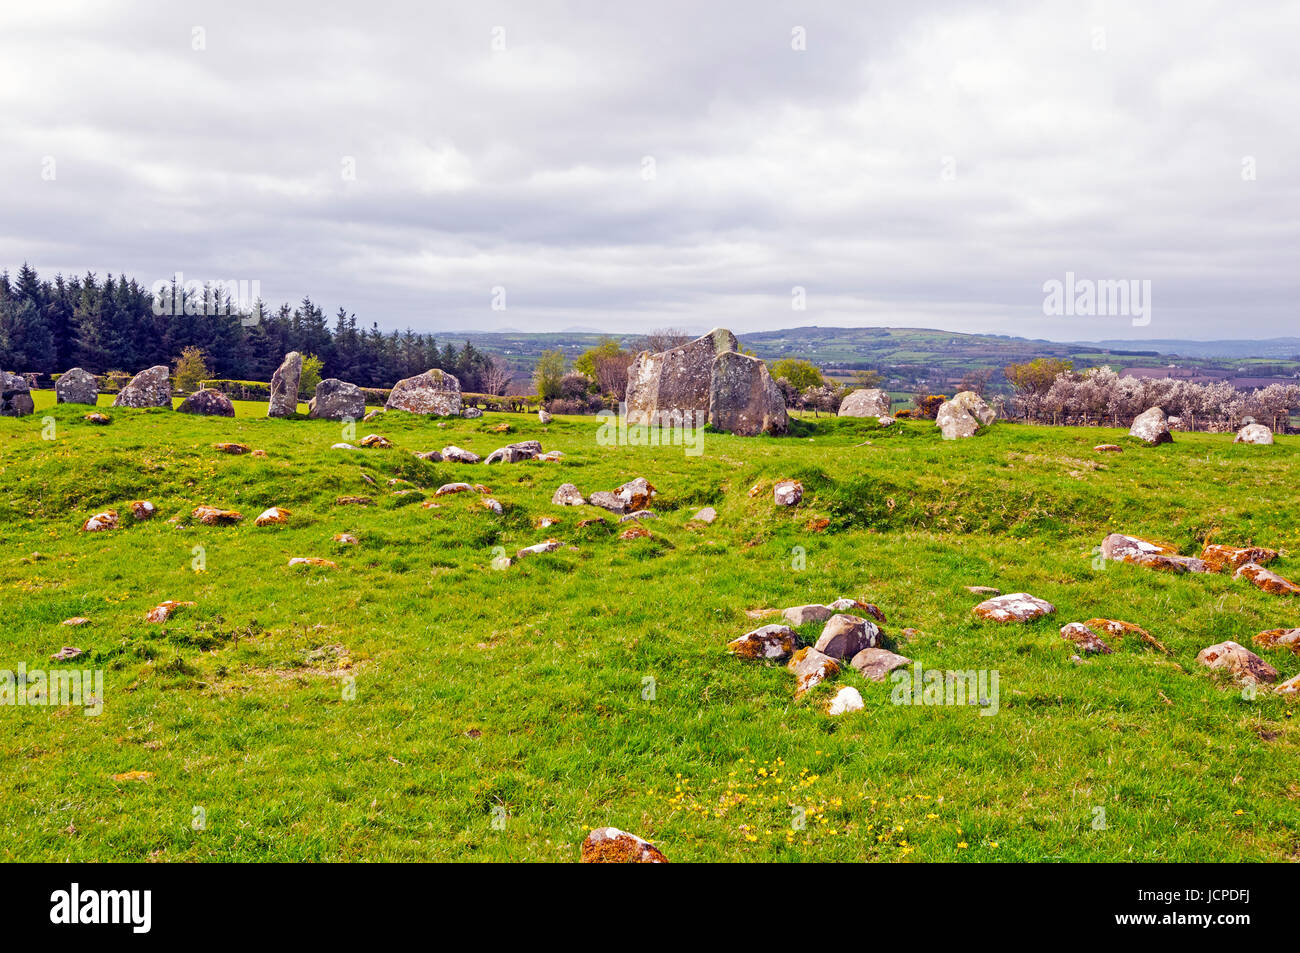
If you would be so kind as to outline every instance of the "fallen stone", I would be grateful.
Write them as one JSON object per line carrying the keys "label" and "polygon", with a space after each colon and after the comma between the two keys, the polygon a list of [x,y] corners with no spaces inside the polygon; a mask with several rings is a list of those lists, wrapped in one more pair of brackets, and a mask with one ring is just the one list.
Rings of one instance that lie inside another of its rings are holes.
{"label": "fallen stone", "polygon": [[838,416],[863,418],[868,417],[888,417],[892,401],[888,392],[878,388],[857,389],[846,396],[842,402],[838,411]]}
{"label": "fallen stone", "polygon": [[837,660],[849,660],[865,648],[879,647],[881,636],[879,628],[873,623],[863,618],[845,614],[835,614],[827,621],[819,638],[814,647],[817,651]]}
{"label": "fallen stone", "polygon": [[80,367],[75,367],[61,375],[55,386],[57,404],[69,403],[95,405],[99,394],[97,378]]}
{"label": "fallen stone", "polygon": [[814,648],[801,648],[792,655],[787,667],[797,677],[796,695],[801,695],[814,687],[827,678],[832,678],[839,673],[839,664],[833,659]]}
{"label": "fallen stone", "polygon": [[145,618],[147,622],[157,624],[167,621],[174,612],[183,607],[193,607],[195,602],[167,600],[152,609],[147,613]]}
{"label": "fallen stone", "polygon": [[1199,559],[1179,555],[1173,547],[1118,533],[1112,533],[1103,539],[1100,549],[1101,554],[1105,559],[1130,563],[1150,568],[1179,572],[1194,572],[1199,573],[1208,571],[1205,563]]}
{"label": "fallen stone", "polygon": [[1254,563],[1262,566],[1276,559],[1278,555],[1276,551],[1260,547],[1235,547],[1218,544],[1212,544],[1204,547],[1201,558],[1209,570],[1214,572],[1235,571],[1247,563]]}
{"label": "fallen stone", "polygon": [[356,545],[359,543],[358,539],[354,535],[346,533],[337,533],[333,538],[334,542],[347,545]]}
{"label": "fallen stone", "polygon": [[539,409],[537,415],[540,423],[546,425],[552,422],[552,415],[544,409]]}
{"label": "fallen stone", "polygon": [[438,451],[428,451],[423,453],[416,453],[415,456],[420,459],[430,462],[442,462],[443,460],[442,454]]}
{"label": "fallen stone", "polygon": [[370,497],[346,495],[337,497],[335,501],[336,505],[360,505],[364,506],[373,505],[373,501]]}
{"label": "fallen stone", "polygon": [[705,335],[684,345],[655,353],[643,350],[629,367],[626,394],[626,417],[628,426],[691,426],[708,419],[714,360],[720,353],[737,351],[738,343],[730,331],[715,329]]}
{"label": "fallen stone", "polygon": [[1271,594],[1293,596],[1300,595],[1300,586],[1269,570],[1255,563],[1247,563],[1236,570],[1234,578],[1244,578],[1248,580],[1258,588]]}
{"label": "fallen stone", "polygon": [[96,532],[116,529],[118,525],[118,513],[114,510],[106,510],[91,517],[83,523],[82,530],[88,532]]}
{"label": "fallen stone", "polygon": [[357,450],[360,448],[345,442],[339,442],[331,445],[331,449],[346,450]]}
{"label": "fallen stone", "polygon": [[826,607],[836,612],[848,612],[852,614],[856,612],[864,612],[882,623],[887,621],[885,614],[874,604],[863,603],[856,599],[840,598],[831,603]]}
{"label": "fallen stone", "polygon": [[456,416],[462,413],[462,396],[459,381],[455,376],[438,369],[430,369],[416,376],[398,381],[391,391],[385,406],[386,410],[399,410],[420,414],[429,414],[443,416]]}
{"label": "fallen stone", "polygon": [[728,648],[731,653],[740,657],[750,659],[775,660],[786,659],[798,648],[799,642],[797,634],[788,626],[776,624],[769,624],[746,633],[728,643]]}
{"label": "fallen stone", "polygon": [[842,686],[826,707],[829,716],[836,716],[864,709],[864,702],[858,690],[851,686]]}
{"label": "fallen stone", "polygon": [[172,408],[172,398],[169,375],[169,368],[165,365],[157,365],[135,375],[116,396],[112,406],[134,408],[163,407]]}
{"label": "fallen stone", "polygon": [[542,462],[559,462],[564,455],[562,451],[554,450],[539,455],[536,459]]}
{"label": "fallen stone", "polygon": [[620,516],[619,521],[621,523],[633,520],[658,519],[658,515],[654,511],[648,510],[637,510],[636,512],[630,513]]}
{"label": "fallen stone", "polygon": [[483,411],[476,407],[467,407],[462,411],[461,416],[466,419],[477,419],[483,417]]}
{"label": "fallen stone", "polygon": [[1274,435],[1268,427],[1260,424],[1249,424],[1241,428],[1234,439],[1234,443],[1243,443],[1257,445],[1274,445]]}
{"label": "fallen stone", "polygon": [[1067,624],[1060,629],[1060,634],[1063,639],[1078,647],[1085,655],[1092,654],[1111,654],[1113,650],[1089,627],[1085,623],[1072,622]]}
{"label": "fallen stone", "polygon": [[454,462],[473,464],[480,463],[482,458],[478,455],[470,451],[452,445],[442,448],[441,453],[444,460]]}
{"label": "fallen stone", "polygon": [[972,594],[990,596],[997,596],[1002,595],[1001,591],[993,587],[978,585],[973,586],[966,586],[965,589]]}
{"label": "fallen stone", "polygon": [[204,416],[217,416],[231,418],[235,417],[235,412],[232,401],[223,393],[215,389],[205,388],[192,393],[176,408],[178,412]]}
{"label": "fallen stone", "polygon": [[646,538],[651,536],[650,531],[641,525],[637,525],[628,528],[618,535],[621,540],[631,540],[641,538]]}
{"label": "fallen stone", "polygon": [[896,418],[889,416],[881,416],[876,419],[878,423],[882,428],[891,426],[896,423]]}
{"label": "fallen stone", "polygon": [[287,524],[289,516],[291,515],[290,511],[279,507],[272,507],[263,511],[255,520],[255,526],[261,527],[262,526]]}
{"label": "fallen stone", "polygon": [[884,681],[890,672],[911,664],[911,659],[879,647],[867,647],[853,656],[849,664],[868,680],[879,682]]}
{"label": "fallen stone", "polygon": [[965,438],[975,435],[980,427],[990,425],[996,418],[996,414],[980,396],[970,391],[962,391],[941,405],[936,416],[936,425],[941,432],[942,437],[947,440]]}
{"label": "fallen stone", "polygon": [[599,525],[603,526],[608,525],[608,520],[604,517],[597,517],[580,520],[577,524],[577,528],[581,529],[592,526]]}
{"label": "fallen stone", "polygon": [[669,863],[663,853],[644,839],[613,827],[594,828],[581,844],[580,863]]}
{"label": "fallen stone", "polygon": [[536,458],[541,454],[541,445],[539,441],[531,440],[511,444],[493,451],[485,460],[488,465],[502,462],[513,463]]}
{"label": "fallen stone", "polygon": [[1173,438],[1170,432],[1168,420],[1164,411],[1158,407],[1152,407],[1136,417],[1128,435],[1151,445],[1155,445],[1172,442]]}
{"label": "fallen stone", "polygon": [[973,612],[980,618],[1001,623],[1030,621],[1055,612],[1055,608],[1051,603],[1024,593],[1015,593],[987,599],[974,607]]}
{"label": "fallen stone", "polygon": [[1290,695],[1300,693],[1300,674],[1297,674],[1278,685],[1275,691],[1279,694]]}
{"label": "fallen stone", "polygon": [[226,510],[208,505],[201,505],[192,511],[191,516],[206,525],[232,525],[242,520],[242,516],[238,511]]}
{"label": "fallen stone", "polygon": [[295,350],[285,354],[285,358],[273,374],[270,384],[270,396],[267,417],[283,418],[297,413],[302,367],[301,354]]}
{"label": "fallen stone", "polygon": [[61,622],[61,626],[77,627],[91,623],[89,619],[84,617],[72,617]]}
{"label": "fallen stone", "polygon": [[777,505],[788,506],[795,506],[803,500],[803,486],[798,480],[785,480],[775,484],[773,492],[774,496],[774,501]]}
{"label": "fallen stone", "polygon": [[488,510],[498,515],[503,515],[503,507],[501,503],[494,498],[484,497],[480,502]]}
{"label": "fallen stone", "polygon": [[1204,648],[1197,656],[1197,661],[1210,668],[1226,671],[1238,682],[1271,683],[1279,678],[1278,671],[1254,653],[1234,641],[1229,640]]}

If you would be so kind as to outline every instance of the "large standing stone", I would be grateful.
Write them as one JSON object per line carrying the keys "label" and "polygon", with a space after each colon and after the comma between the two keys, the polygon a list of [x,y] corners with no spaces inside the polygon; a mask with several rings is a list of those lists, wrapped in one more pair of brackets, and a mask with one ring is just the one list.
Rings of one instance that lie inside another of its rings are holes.
{"label": "large standing stone", "polygon": [[224,393],[214,389],[206,388],[194,392],[187,397],[178,408],[178,412],[209,416],[234,417],[235,411],[232,402]]}
{"label": "large standing stone", "polygon": [[365,401],[363,392],[356,385],[336,379],[331,378],[323,380],[317,385],[314,396],[309,403],[309,417],[319,419],[342,420],[346,419],[359,420],[365,415]]}
{"label": "large standing stone", "polygon": [[782,434],[788,429],[788,418],[784,400],[763,361],[734,351],[725,351],[714,357],[708,405],[708,421],[714,428],[743,436],[753,436],[761,433]]}
{"label": "large standing stone", "polygon": [[1243,443],[1261,445],[1270,445],[1274,443],[1274,437],[1272,431],[1264,425],[1254,423],[1243,426],[1234,439],[1234,443]]}
{"label": "large standing stone", "polygon": [[121,389],[114,401],[113,406],[136,408],[159,407],[171,407],[172,398],[169,377],[169,368],[165,365],[157,365],[135,375],[126,386]]}
{"label": "large standing stone", "polygon": [[670,419],[678,426],[694,426],[696,420],[709,413],[711,382],[715,358],[721,353],[737,351],[738,343],[731,331],[716,329],[688,344],[657,353],[642,351],[629,368],[626,396],[628,426],[664,424]]}
{"label": "large standing stone", "polygon": [[8,416],[15,417],[28,415],[34,412],[34,401],[31,395],[26,379],[20,375],[7,372],[0,372],[0,416]]}
{"label": "large standing stone", "polygon": [[1150,445],[1156,445],[1173,441],[1166,415],[1162,408],[1152,407],[1135,418],[1128,436],[1134,437]]}
{"label": "large standing stone", "polygon": [[981,426],[989,426],[996,418],[996,414],[983,399],[973,392],[966,391],[959,393],[941,405],[936,417],[936,423],[944,439],[950,440],[973,436]]}
{"label": "large standing stone", "polygon": [[957,393],[950,401],[977,420],[981,426],[989,426],[996,420],[996,413],[981,396],[971,390]]}
{"label": "large standing stone", "polygon": [[840,406],[837,416],[856,417],[877,417],[888,416],[891,408],[891,399],[889,393],[881,389],[875,388],[855,390],[846,396]]}
{"label": "large standing stone", "polygon": [[413,413],[446,416],[459,416],[462,411],[461,389],[458,379],[453,375],[438,369],[431,369],[416,376],[401,380],[394,386],[386,403],[386,409],[407,411]]}
{"label": "large standing stone", "polygon": [[57,404],[70,403],[96,405],[98,396],[98,383],[96,377],[78,366],[61,375],[55,386]]}
{"label": "large standing stone", "polygon": [[281,364],[273,374],[271,382],[269,403],[267,416],[284,418],[297,413],[298,401],[302,369],[302,357],[298,351],[288,352]]}

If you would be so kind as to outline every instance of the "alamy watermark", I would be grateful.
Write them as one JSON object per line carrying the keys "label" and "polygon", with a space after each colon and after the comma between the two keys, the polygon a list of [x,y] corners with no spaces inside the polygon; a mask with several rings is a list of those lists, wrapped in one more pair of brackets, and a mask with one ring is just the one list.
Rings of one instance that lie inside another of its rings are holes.
{"label": "alamy watermark", "polygon": [[595,438],[599,446],[682,446],[687,456],[702,455],[707,415],[705,411],[664,410],[660,411],[634,411],[630,417],[626,402],[620,402],[618,411],[602,410],[596,416],[601,421]]}
{"label": "alamy watermark", "polygon": [[1110,316],[1131,317],[1133,327],[1144,327],[1150,324],[1152,311],[1152,283],[1150,279],[1095,279],[1077,278],[1074,272],[1066,271],[1065,280],[1050,279],[1041,285],[1044,293],[1043,310],[1044,316]]}
{"label": "alamy watermark", "polygon": [[914,663],[912,667],[895,670],[890,677],[894,685],[891,695],[891,702],[896,705],[935,706],[952,706],[979,705],[981,717],[997,715],[1000,706],[999,675],[998,670],[924,670],[920,663]]}
{"label": "alamy watermark", "polygon": [[0,706],[82,707],[85,716],[99,716],[103,710],[103,670],[61,670],[47,671],[38,669],[28,670],[25,663],[19,663],[17,670],[0,669]]}
{"label": "alamy watermark", "polygon": [[239,315],[244,326],[252,326],[261,322],[260,306],[261,296],[260,280],[235,279],[223,279],[211,281],[186,280],[182,272],[176,272],[172,277],[157,280],[151,285],[152,309],[155,316],[202,315],[206,316]]}

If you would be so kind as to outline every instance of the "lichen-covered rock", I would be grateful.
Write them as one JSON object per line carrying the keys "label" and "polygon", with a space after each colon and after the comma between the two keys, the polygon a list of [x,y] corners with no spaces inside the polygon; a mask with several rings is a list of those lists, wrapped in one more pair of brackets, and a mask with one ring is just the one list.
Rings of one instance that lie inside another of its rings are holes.
{"label": "lichen-covered rock", "polygon": [[717,511],[712,507],[704,507],[694,514],[690,521],[711,524],[717,519]]}
{"label": "lichen-covered rock", "polygon": [[619,496],[616,492],[606,491],[598,491],[591,494],[588,499],[589,504],[603,508],[620,515],[628,510],[628,505]]}
{"label": "lichen-covered rock", "polygon": [[1254,653],[1234,641],[1229,640],[1205,648],[1196,656],[1199,663],[1211,668],[1226,671],[1238,682],[1272,683],[1278,679],[1278,671]]}
{"label": "lichen-covered rock", "polygon": [[263,511],[255,520],[255,526],[261,527],[272,525],[282,525],[288,523],[288,519],[291,514],[290,511],[280,507],[272,507]]}
{"label": "lichen-covered rock", "polygon": [[94,375],[79,367],[75,367],[61,375],[55,386],[56,402],[60,404],[66,403],[96,405],[99,393],[98,382]]}
{"label": "lichen-covered rock", "polygon": [[442,485],[435,492],[435,496],[441,496],[474,491],[474,486],[468,483],[462,482],[455,482]]}
{"label": "lichen-covered rock", "polygon": [[29,415],[34,412],[34,402],[26,379],[22,375],[0,371],[0,416],[17,417]]}
{"label": "lichen-covered rock", "polygon": [[551,538],[537,544],[517,550],[516,559],[521,559],[527,556],[552,552],[560,548],[561,544],[558,540]]}
{"label": "lichen-covered rock", "polygon": [[640,510],[645,508],[653,497],[657,495],[657,490],[643,478],[639,477],[618,487],[614,492],[618,498],[628,510]]}
{"label": "lichen-covered rock", "polygon": [[728,643],[728,648],[731,653],[743,658],[752,659],[773,660],[786,659],[798,648],[799,639],[796,633],[788,626],[777,624],[769,624],[746,633]]}
{"label": "lichen-covered rock", "polygon": [[1009,594],[992,598],[979,603],[973,610],[974,614],[980,618],[1001,623],[1030,621],[1055,612],[1055,607],[1050,603],[1023,592]]}
{"label": "lichen-covered rock", "polygon": [[1166,654],[1170,654],[1170,650],[1160,642],[1146,629],[1133,623],[1120,620],[1101,618],[1092,618],[1082,624],[1089,629],[1099,634],[1105,634],[1117,641],[1122,641],[1125,637],[1135,636],[1144,643]]}
{"label": "lichen-covered rock", "polygon": [[551,502],[555,505],[585,505],[586,501],[576,486],[570,483],[564,483],[555,492]]}
{"label": "lichen-covered rock", "polygon": [[793,626],[800,626],[806,624],[826,621],[837,612],[826,605],[816,604],[809,604],[787,608],[783,612],[783,617],[787,623]]}
{"label": "lichen-covered rock", "polygon": [[1124,449],[1120,446],[1115,444],[1101,444],[1093,447],[1095,452],[1116,453],[1122,453]]}
{"label": "lichen-covered rock", "polygon": [[88,532],[106,531],[116,529],[118,525],[118,513],[114,510],[107,510],[93,515],[83,523],[82,530]]}
{"label": "lichen-covered rock", "polygon": [[1234,572],[1234,578],[1245,578],[1258,588],[1271,594],[1293,596],[1300,595],[1300,586],[1269,570],[1255,563],[1246,563]]}
{"label": "lichen-covered rock", "polygon": [[1266,426],[1259,424],[1249,424],[1241,428],[1234,439],[1234,443],[1242,443],[1258,445],[1271,445],[1275,443],[1272,431]]}
{"label": "lichen-covered rock", "polygon": [[309,403],[309,417],[314,419],[345,420],[359,420],[365,415],[365,400],[364,393],[357,385],[334,378],[328,378],[317,384],[314,395]]}
{"label": "lichen-covered rock", "polygon": [[619,539],[628,541],[640,538],[647,538],[651,536],[650,530],[639,524],[628,528],[619,534]]}
{"label": "lichen-covered rock", "polygon": [[337,564],[333,561],[318,557],[291,557],[288,562],[288,566],[292,567],[300,565],[305,565],[320,568],[337,568]]}
{"label": "lichen-covered rock", "polygon": [[138,522],[146,521],[152,518],[156,513],[156,509],[153,503],[147,500],[140,500],[131,502],[130,507],[133,519]]}
{"label": "lichen-covered rock", "polygon": [[774,501],[777,505],[788,506],[795,506],[803,500],[803,488],[801,482],[796,480],[783,480],[774,485],[773,493]]}
{"label": "lichen-covered rock", "polygon": [[93,424],[104,426],[111,423],[111,418],[99,412],[93,412],[84,416],[84,419]]}
{"label": "lichen-covered rock", "polygon": [[496,499],[489,497],[484,497],[479,501],[484,508],[497,515],[503,515],[503,505]]}
{"label": "lichen-covered rock", "polygon": [[413,413],[446,416],[456,416],[462,413],[462,398],[460,385],[456,376],[438,369],[430,369],[416,376],[398,381],[391,391],[385,406],[389,410],[401,410]]}
{"label": "lichen-covered rock", "polygon": [[730,331],[716,329],[688,344],[657,353],[642,351],[629,368],[626,396],[628,426],[655,425],[694,426],[709,415],[713,361],[720,353],[737,351],[738,343]]}
{"label": "lichen-covered rock", "polygon": [[863,700],[857,689],[851,686],[842,686],[828,704],[827,713],[832,716],[836,716],[850,712],[863,710],[864,706]]}
{"label": "lichen-covered rock", "polygon": [[963,411],[977,421],[980,426],[990,426],[996,419],[996,413],[981,396],[972,391],[963,391],[958,393],[948,402]]}
{"label": "lichen-covered rock", "polygon": [[477,419],[483,417],[483,412],[480,408],[469,406],[471,407],[465,407],[461,413],[461,416],[466,419]]}
{"label": "lichen-covered rock", "polygon": [[499,448],[488,455],[484,462],[489,465],[500,463],[514,463],[537,458],[541,453],[541,445],[539,441],[531,440],[515,443]]}
{"label": "lichen-covered rock", "polygon": [[449,445],[441,449],[441,454],[444,460],[452,462],[466,463],[473,464],[480,463],[482,459],[479,455],[472,452],[453,445]]}
{"label": "lichen-covered rock", "polygon": [[392,442],[382,435],[374,434],[368,434],[360,440],[360,447],[385,449],[393,446]]}
{"label": "lichen-covered rock", "polygon": [[584,863],[669,863],[663,853],[644,839],[613,827],[605,827],[592,830],[581,845],[580,861]]}
{"label": "lichen-covered rock", "polygon": [[1260,547],[1235,547],[1219,544],[1211,544],[1204,547],[1200,558],[1209,570],[1214,572],[1235,571],[1247,563],[1255,563],[1262,566],[1276,559],[1278,555],[1276,551]]}
{"label": "lichen-covered rock", "polygon": [[862,612],[872,617],[882,624],[888,620],[882,610],[877,605],[862,602],[858,600],[849,598],[840,598],[828,604],[827,607],[834,612],[850,612],[848,613]]}
{"label": "lichen-covered rock", "polygon": [[333,538],[334,542],[345,545],[358,545],[359,541],[357,537],[348,533],[337,533]]}
{"label": "lichen-covered rock", "polygon": [[145,618],[147,622],[158,624],[167,621],[174,612],[183,607],[192,607],[196,603],[189,601],[182,601],[166,600],[149,611]]}
{"label": "lichen-covered rock", "polygon": [[278,418],[289,417],[297,412],[302,370],[302,355],[295,350],[286,354],[282,362],[273,374],[270,385],[270,395],[267,416]]}
{"label": "lichen-covered rock", "polygon": [[1206,564],[1200,559],[1178,555],[1173,547],[1118,533],[1112,533],[1103,539],[1100,549],[1101,554],[1105,559],[1130,563],[1150,568],[1176,572],[1193,572],[1200,573],[1208,571]]}
{"label": "lichen-covered rock", "polygon": [[248,445],[230,442],[221,442],[213,445],[214,449],[220,452],[235,455],[242,455],[248,453],[250,449]]}
{"label": "lichen-covered rock", "polygon": [[1111,654],[1112,650],[1100,637],[1097,633],[1084,623],[1072,622],[1067,624],[1060,629],[1060,634],[1063,639],[1079,648],[1085,654]]}
{"label": "lichen-covered rock", "polygon": [[1268,649],[1288,649],[1294,654],[1300,655],[1300,628],[1266,630],[1253,637],[1256,644]]}
{"label": "lichen-covered rock", "polygon": [[849,664],[865,678],[872,681],[884,681],[890,672],[911,664],[911,659],[879,647],[869,647],[862,650],[852,657]]}
{"label": "lichen-covered rock", "polygon": [[421,453],[415,453],[415,456],[420,459],[430,462],[442,462],[443,460],[442,454],[438,451],[428,451]]}
{"label": "lichen-covered rock", "polygon": [[759,359],[732,350],[719,353],[713,361],[708,404],[708,422],[716,429],[742,436],[754,436],[760,434],[784,434],[788,429],[788,416],[784,400],[779,389],[771,378],[765,363]]}
{"label": "lichen-covered rock", "polygon": [[232,401],[223,393],[217,390],[209,388],[204,388],[190,394],[177,408],[177,412],[207,416],[235,417],[235,412]]}
{"label": "lichen-covered rock", "polygon": [[135,375],[120,391],[113,402],[113,406],[132,408],[165,407],[170,408],[172,404],[172,395],[169,376],[170,372],[166,365],[156,365]]}
{"label": "lichen-covered rock", "polygon": [[1150,445],[1155,445],[1172,442],[1173,438],[1169,428],[1168,418],[1162,408],[1152,407],[1136,417],[1130,429],[1129,436],[1136,438]]}
{"label": "lichen-covered rock", "polygon": [[874,623],[863,618],[846,614],[836,614],[826,621],[821,634],[815,645],[816,650],[832,658],[839,660],[849,660],[865,648],[879,647],[881,638],[880,630]]}
{"label": "lichen-covered rock", "polygon": [[944,440],[950,440],[967,438],[975,435],[980,425],[978,420],[953,401],[945,401],[940,407],[936,417],[936,424]]}
{"label": "lichen-covered rock", "polygon": [[232,525],[242,520],[242,515],[237,511],[223,509],[208,505],[201,505],[193,510],[191,514],[193,518],[206,525]]}
{"label": "lichen-covered rock", "polygon": [[888,392],[877,388],[866,388],[853,391],[844,398],[838,411],[838,417],[887,417],[891,407],[891,398]]}
{"label": "lichen-covered rock", "polygon": [[373,499],[364,496],[344,495],[336,498],[335,505],[360,505],[364,506],[373,505]]}
{"label": "lichen-covered rock", "polygon": [[839,671],[839,665],[837,661],[814,648],[809,647],[797,650],[791,657],[787,667],[797,677],[796,694],[800,695],[813,688],[823,680],[836,676]]}

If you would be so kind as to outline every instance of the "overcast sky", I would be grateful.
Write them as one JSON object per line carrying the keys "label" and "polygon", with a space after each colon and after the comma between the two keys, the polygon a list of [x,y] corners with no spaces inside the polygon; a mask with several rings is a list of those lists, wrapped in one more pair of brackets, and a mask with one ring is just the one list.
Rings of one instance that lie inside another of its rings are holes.
{"label": "overcast sky", "polygon": [[[309,294],[331,313],[340,305],[386,328],[640,331],[666,325],[754,330],[809,325],[937,327],[1062,339],[1262,337],[1299,334],[1300,236],[1300,3],[1019,3],[717,2],[305,3],[43,2],[0,6],[0,266],[29,262],[42,273],[125,272],[147,285],[181,270],[186,279],[256,280],[271,304]],[[1135,327],[1132,316],[1044,315],[1044,283],[1070,272],[1082,279],[1151,281],[1150,324]]]}

